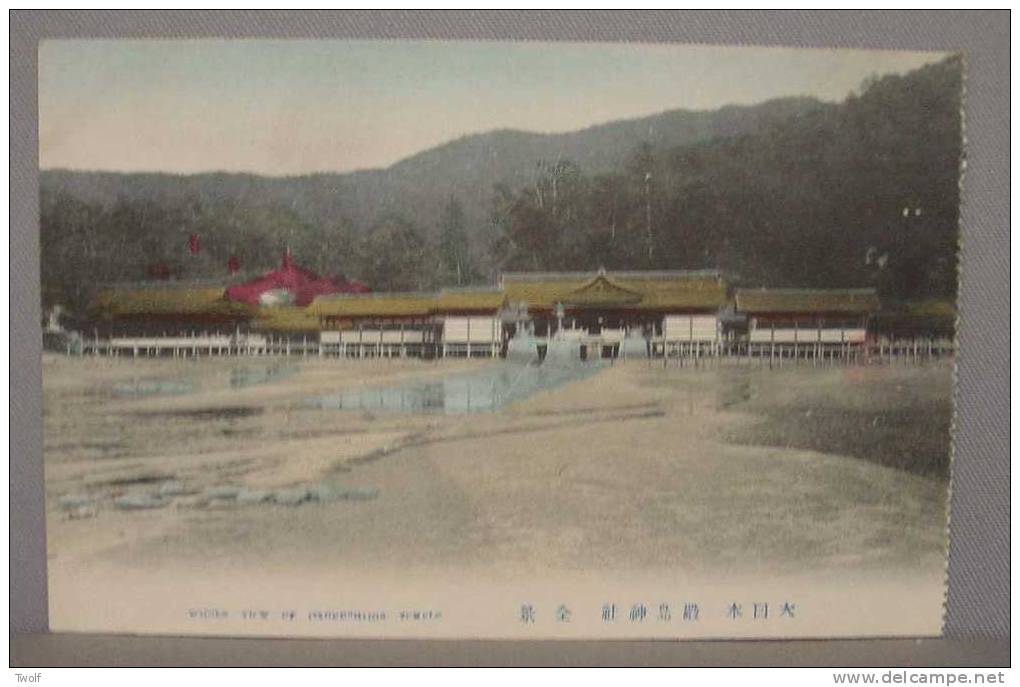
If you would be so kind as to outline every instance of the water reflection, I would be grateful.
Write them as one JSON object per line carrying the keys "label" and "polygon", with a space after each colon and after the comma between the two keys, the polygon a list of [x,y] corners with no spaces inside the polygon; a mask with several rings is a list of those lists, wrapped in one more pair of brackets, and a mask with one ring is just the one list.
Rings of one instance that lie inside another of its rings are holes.
{"label": "water reflection", "polygon": [[195,388],[194,384],[188,381],[176,380],[141,379],[114,384],[113,389],[115,394],[124,396],[143,395],[182,394],[193,392]]}
{"label": "water reflection", "polygon": [[242,388],[253,385],[271,382],[293,375],[297,371],[297,367],[292,365],[275,365],[270,367],[251,367],[235,368],[231,370],[229,383],[232,388]]}
{"label": "water reflection", "polygon": [[[191,393],[197,390],[197,384],[194,380],[183,379],[135,378],[131,380],[114,384],[111,389],[115,395],[126,396],[175,395]],[[231,369],[226,383],[233,389],[239,389],[254,385],[269,383],[291,376],[299,370],[296,365],[272,365],[270,366],[253,366],[239,367]]]}
{"label": "water reflection", "polygon": [[543,390],[592,375],[602,368],[601,363],[562,365],[526,365],[504,362],[494,364],[474,373],[452,376],[438,380],[423,381],[401,386],[349,390],[316,398],[313,403],[316,407],[341,410],[395,411],[426,413],[460,414],[489,412]]}

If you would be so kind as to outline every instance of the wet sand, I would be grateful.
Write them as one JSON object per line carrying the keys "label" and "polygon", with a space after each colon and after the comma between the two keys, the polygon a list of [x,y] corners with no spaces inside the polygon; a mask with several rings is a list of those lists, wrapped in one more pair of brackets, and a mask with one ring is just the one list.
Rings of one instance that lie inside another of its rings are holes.
{"label": "wet sand", "polygon": [[[128,590],[142,578],[185,589],[223,578],[242,588],[271,573],[277,579],[388,580],[397,587],[409,579],[514,580],[648,577],[667,579],[828,579],[835,577],[920,580],[939,595],[944,567],[947,479],[939,447],[949,450],[948,428],[951,366],[763,369],[724,365],[696,371],[634,361],[622,363],[489,412],[455,415],[320,409],[307,402],[316,395],[483,370],[490,361],[373,361],[212,359],[200,361],[80,359],[47,356],[44,360],[45,435],[51,608],[67,627],[110,626],[111,618],[84,620],[78,596]],[[252,491],[318,487],[342,497],[289,505],[209,499],[210,490],[225,485]],[[170,482],[181,492],[158,509],[120,510],[116,499],[155,492]],[[140,380],[187,380],[189,391],[163,394],[124,393]],[[931,416],[935,438],[919,446],[916,425],[901,418]],[[262,368],[277,370],[267,380],[231,385],[231,379],[259,379]],[[85,507],[67,507],[68,496],[86,498]]]}

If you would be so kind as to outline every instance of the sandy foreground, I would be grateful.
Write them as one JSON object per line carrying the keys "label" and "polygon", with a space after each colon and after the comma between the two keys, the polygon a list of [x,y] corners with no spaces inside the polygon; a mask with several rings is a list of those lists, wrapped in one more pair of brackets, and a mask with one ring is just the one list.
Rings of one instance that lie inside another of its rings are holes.
{"label": "sandy foreground", "polygon": [[[943,476],[882,465],[868,453],[913,452],[919,444],[889,419],[949,412],[951,366],[765,369],[725,366],[695,370],[638,362],[620,363],[489,412],[457,414],[321,409],[308,402],[321,394],[439,379],[509,363],[481,361],[345,361],[310,359],[142,360],[44,357],[44,417],[51,625],[56,630],[379,636],[790,636],[937,634],[941,629],[948,483]],[[234,497],[238,489],[249,495],[315,492],[321,496],[291,504]],[[125,509],[123,504],[150,500],[163,491],[157,507]],[[949,450],[948,436],[924,450]],[[700,609],[682,623],[682,607]],[[936,436],[949,417],[931,423]],[[162,381],[185,384],[164,392]]]}

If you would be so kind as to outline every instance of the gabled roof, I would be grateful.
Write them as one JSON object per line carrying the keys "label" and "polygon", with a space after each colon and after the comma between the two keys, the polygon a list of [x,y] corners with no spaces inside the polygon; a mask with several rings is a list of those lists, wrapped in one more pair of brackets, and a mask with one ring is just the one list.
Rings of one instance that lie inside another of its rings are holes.
{"label": "gabled roof", "polygon": [[[509,273],[503,274],[502,283],[510,302],[526,302],[530,309],[553,309],[557,303],[642,310],[703,309],[716,309],[724,307],[727,299],[726,284],[720,273],[713,271],[656,271]],[[595,294],[599,292],[605,294],[601,303]]]}
{"label": "gabled roof", "polygon": [[863,314],[877,310],[880,304],[875,288],[845,289],[762,289],[737,289],[735,301],[737,311],[748,313],[795,313],[818,312]]}
{"label": "gabled roof", "polygon": [[642,292],[627,288],[609,279],[603,273],[564,296],[562,301],[565,305],[597,307],[604,307],[633,305],[641,302],[644,296]]}
{"label": "gabled roof", "polygon": [[252,305],[259,305],[265,292],[280,290],[288,292],[294,304],[301,306],[309,304],[316,296],[337,293],[361,293],[369,290],[365,285],[357,281],[337,282],[330,278],[321,276],[296,264],[288,250],[283,256],[280,267],[250,281],[229,286],[226,290],[226,296],[231,300]]}

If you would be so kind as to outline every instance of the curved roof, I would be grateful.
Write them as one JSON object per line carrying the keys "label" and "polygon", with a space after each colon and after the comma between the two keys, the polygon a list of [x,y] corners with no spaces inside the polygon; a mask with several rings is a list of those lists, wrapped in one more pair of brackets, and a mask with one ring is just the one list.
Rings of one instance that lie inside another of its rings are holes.
{"label": "curved roof", "polygon": [[288,252],[284,254],[279,268],[247,282],[230,286],[225,290],[228,299],[257,306],[267,291],[284,290],[290,293],[293,304],[301,306],[310,304],[318,295],[340,293],[361,293],[369,290],[363,283],[355,281],[338,282],[297,266]]}
{"label": "curved roof", "polygon": [[718,271],[640,271],[600,272],[508,273],[503,275],[502,284],[510,302],[523,302],[533,309],[553,309],[557,304],[644,310],[695,309],[716,309],[724,307],[727,301],[727,285]]}

